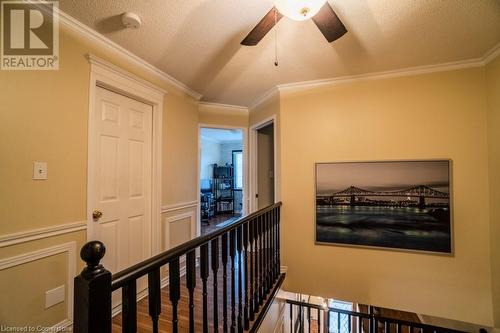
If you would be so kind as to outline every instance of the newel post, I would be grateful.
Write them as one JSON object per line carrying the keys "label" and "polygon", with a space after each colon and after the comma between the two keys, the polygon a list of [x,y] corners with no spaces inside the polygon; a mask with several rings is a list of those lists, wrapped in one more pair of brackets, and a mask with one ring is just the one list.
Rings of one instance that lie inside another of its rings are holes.
{"label": "newel post", "polygon": [[105,254],[105,247],[103,243],[98,241],[92,241],[85,244],[80,251],[80,256],[87,265],[78,276],[74,277],[74,322],[73,329],[75,333],[111,333],[111,273],[104,268],[100,263]]}

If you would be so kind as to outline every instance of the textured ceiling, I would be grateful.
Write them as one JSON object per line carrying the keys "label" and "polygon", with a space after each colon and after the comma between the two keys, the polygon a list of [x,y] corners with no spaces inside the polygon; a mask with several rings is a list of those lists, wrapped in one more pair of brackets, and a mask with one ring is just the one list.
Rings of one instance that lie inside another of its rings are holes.
{"label": "textured ceiling", "polygon": [[[278,84],[337,77],[479,58],[500,42],[500,0],[343,0],[329,1],[350,32],[329,45],[312,21],[297,22],[284,18],[277,24],[279,68],[274,66],[274,30],[255,47],[243,47],[239,43],[273,5],[273,0],[140,0],[60,0],[60,9],[202,94],[205,101],[248,106],[269,89]],[[122,27],[119,15],[126,11],[136,12],[142,18],[143,26],[138,30],[127,30]]]}

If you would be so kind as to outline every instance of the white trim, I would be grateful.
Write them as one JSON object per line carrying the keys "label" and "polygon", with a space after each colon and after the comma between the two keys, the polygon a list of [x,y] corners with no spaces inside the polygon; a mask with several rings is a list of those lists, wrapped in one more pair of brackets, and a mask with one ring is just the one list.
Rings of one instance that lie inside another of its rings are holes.
{"label": "white trim", "polygon": [[72,324],[73,318],[73,280],[76,274],[76,241],[70,242],[23,254],[3,259],[0,260],[0,271],[31,262],[63,253],[68,253],[67,260],[67,271],[66,288],[67,292],[65,300],[66,304],[67,318],[55,326],[64,324],[68,326]]}
{"label": "white trim", "polygon": [[162,213],[166,213],[174,211],[187,209],[189,208],[196,207],[199,203],[199,201],[195,200],[194,201],[184,202],[175,204],[167,205],[162,206]]}
{"label": "white trim", "polygon": [[22,232],[7,234],[0,237],[0,248],[13,245],[46,238],[65,234],[80,231],[85,230],[87,225],[86,221],[77,221],[77,222],[41,228],[31,230]]}
{"label": "white trim", "polygon": [[[200,195],[201,191],[200,186],[200,179],[201,147],[201,129],[204,128],[227,129],[235,129],[242,130],[243,135],[242,139],[243,153],[243,179],[242,208],[242,215],[249,213],[250,209],[247,201],[249,192],[248,189],[249,170],[248,159],[249,154],[248,149],[249,148],[248,141],[248,127],[225,125],[199,123],[197,137],[198,135],[197,164],[197,195]],[[198,205],[197,214],[197,227],[196,236],[201,236],[201,205]]]}
{"label": "white trim", "polygon": [[47,332],[61,332],[72,331],[72,329],[68,330],[68,328],[72,327],[73,323],[71,320],[67,319],[64,320],[56,324],[47,330]]}
{"label": "white trim", "polygon": [[152,74],[169,84],[186,93],[197,100],[201,99],[202,95],[176,79],[129,51],[112,41],[108,38],[87,26],[63,11],[59,9],[58,12],[60,20],[60,24],[64,27],[98,44],[102,48],[113,52],[124,58],[128,61]]}
{"label": "white trim", "polygon": [[254,109],[265,102],[276,94],[279,93],[279,88],[278,90],[277,86],[275,86],[265,92],[264,94],[259,97],[250,105],[249,110],[253,110]]}
{"label": "white trim", "polygon": [[161,249],[161,196],[162,154],[162,139],[164,90],[137,77],[108,62],[93,55],[87,55],[90,64],[89,105],[88,130],[88,158],[87,181],[87,240],[93,239],[94,231],[94,223],[92,217],[92,208],[93,199],[92,194],[94,155],[94,144],[92,139],[94,130],[93,111],[95,100],[95,91],[98,86],[113,90],[129,97],[140,100],[152,106],[153,111],[152,128],[153,133],[152,138],[152,147],[151,202],[151,251],[152,255],[160,253]]}
{"label": "white trim", "polygon": [[164,231],[163,233],[165,246],[163,247],[163,251],[166,251],[172,248],[169,237],[170,235],[170,224],[175,223],[175,222],[189,218],[190,222],[190,239],[196,238],[197,228],[197,221],[196,217],[197,213],[194,211],[189,212],[178,214],[164,219]]}
{"label": "white trim", "polygon": [[258,199],[256,195],[258,191],[258,176],[257,172],[258,168],[258,152],[257,131],[262,128],[267,126],[273,123],[273,134],[274,156],[274,202],[278,202],[278,183],[279,177],[278,173],[279,169],[277,163],[278,159],[277,140],[277,117],[275,114],[252,125],[249,130],[250,136],[249,140],[250,144],[250,194],[249,203],[251,208],[250,212],[256,212],[258,209]]}
{"label": "white trim", "polygon": [[499,43],[496,45],[485,54],[482,59],[483,65],[486,65],[500,55],[500,43]]}
{"label": "white trim", "polygon": [[244,106],[234,105],[216,103],[206,102],[200,102],[199,105],[201,107],[205,107],[209,109],[224,109],[229,111],[241,113],[246,114],[248,114],[249,110],[249,108]]}
{"label": "white trim", "polygon": [[445,71],[449,71],[477,67],[483,67],[500,55],[500,43],[498,43],[484,54],[482,57],[459,61],[438,64],[410,67],[401,69],[352,75],[324,79],[305,81],[301,81],[283,84],[279,84],[273,87],[260,96],[249,106],[250,111],[266,101],[277,92],[282,92],[297,91],[334,84],[354,82],[368,80],[374,80],[387,79],[408,76],[426,74]]}
{"label": "white trim", "polygon": [[[299,89],[303,86],[306,88],[333,83],[348,82],[353,80],[370,79],[380,79],[436,72],[483,66],[487,64],[494,59],[500,54],[500,43],[489,50],[481,57],[467,60],[423,66],[412,67],[384,72],[378,72],[321,80],[305,81],[279,85],[275,86],[256,99],[247,109],[252,109],[265,101],[277,91],[290,88]],[[201,99],[202,95],[176,79],[129,51],[112,41],[108,38],[87,26],[60,9],[56,9],[59,15],[60,24],[64,27],[99,44],[100,47],[111,51],[123,57],[132,63],[144,69],[191,96],[197,100]],[[239,108],[244,109],[244,106],[235,106],[215,103],[201,102],[206,105],[212,105],[227,106],[235,109]]]}
{"label": "white trim", "polygon": [[421,66],[397,70],[370,73],[366,74],[355,75],[324,79],[306,81],[283,84],[277,86],[280,92],[285,92],[296,91],[329,85],[344,83],[348,83],[360,81],[390,79],[399,77],[425,74],[446,71],[485,66],[481,58],[457,62],[453,62],[442,64]]}
{"label": "white trim", "polygon": [[152,90],[159,94],[167,94],[167,91],[162,88],[151,83],[133,74],[128,72],[117,66],[107,61],[92,54],[87,54],[86,57],[90,64],[98,66],[102,68],[106,68],[109,71],[126,79],[132,79],[135,83],[143,86],[144,88]]}

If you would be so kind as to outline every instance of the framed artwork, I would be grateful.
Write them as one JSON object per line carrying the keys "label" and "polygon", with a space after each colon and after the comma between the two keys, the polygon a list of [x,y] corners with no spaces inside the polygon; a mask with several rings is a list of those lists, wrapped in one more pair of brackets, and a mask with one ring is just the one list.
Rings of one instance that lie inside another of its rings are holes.
{"label": "framed artwork", "polygon": [[380,161],[319,163],[315,164],[316,174],[316,201],[315,235],[317,244],[327,244],[372,247],[416,251],[425,251],[444,254],[452,254],[452,222],[451,199],[451,160],[424,160],[422,161]]}

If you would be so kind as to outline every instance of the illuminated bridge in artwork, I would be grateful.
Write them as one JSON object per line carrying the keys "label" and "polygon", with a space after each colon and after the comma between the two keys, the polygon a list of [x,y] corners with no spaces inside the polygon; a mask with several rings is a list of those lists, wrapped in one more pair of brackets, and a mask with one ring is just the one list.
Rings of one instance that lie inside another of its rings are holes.
{"label": "illuminated bridge in artwork", "polygon": [[416,185],[418,186],[413,186],[406,189],[394,191],[369,191],[355,186],[351,186],[348,188],[330,195],[319,196],[319,197],[332,199],[331,202],[335,198],[350,198],[350,204],[353,205],[356,203],[356,197],[396,197],[419,198],[419,207],[425,207],[425,201],[427,198],[440,199],[449,199],[449,193],[439,191],[424,185]]}

